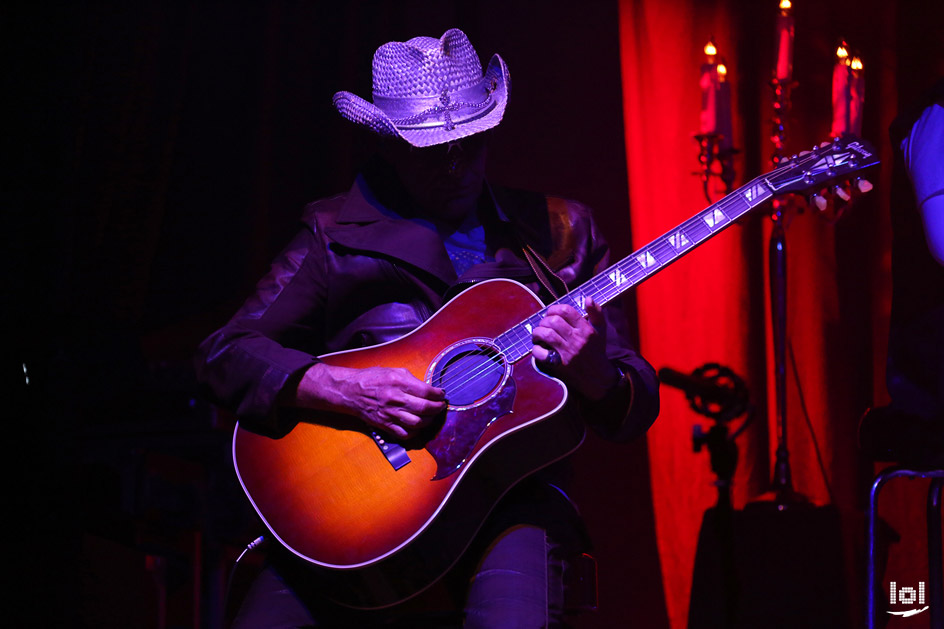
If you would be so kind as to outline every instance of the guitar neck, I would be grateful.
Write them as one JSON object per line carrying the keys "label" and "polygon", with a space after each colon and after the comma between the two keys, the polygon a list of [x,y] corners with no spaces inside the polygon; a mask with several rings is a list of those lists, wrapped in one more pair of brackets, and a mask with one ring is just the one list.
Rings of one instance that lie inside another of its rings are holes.
{"label": "guitar neck", "polygon": [[772,197],[773,193],[766,184],[763,177],[759,177],[621,260],[576,289],[555,302],[572,306],[586,314],[583,304],[586,297],[590,297],[598,304],[603,305],[645,280],[722,231],[743,216]]}
{"label": "guitar neck", "polygon": [[[571,306],[586,317],[585,300],[590,297],[599,305],[605,304],[659,271],[703,243],[776,194],[801,191],[823,185],[827,182],[879,163],[872,146],[853,136],[844,136],[800,156],[764,175],[758,177],[607,269],[553,303]],[[529,354],[533,346],[531,332],[546,315],[546,307],[497,337],[495,343],[510,362],[514,362]]]}
{"label": "guitar neck", "polygon": [[514,362],[527,355],[533,346],[531,332],[546,315],[550,305],[564,304],[575,308],[581,315],[586,316],[585,301],[589,296],[597,305],[604,305],[710,239],[756,207],[770,199],[775,194],[768,183],[769,174],[754,179],[673,229],[652,241],[504,333],[495,339],[496,344],[510,362]]}

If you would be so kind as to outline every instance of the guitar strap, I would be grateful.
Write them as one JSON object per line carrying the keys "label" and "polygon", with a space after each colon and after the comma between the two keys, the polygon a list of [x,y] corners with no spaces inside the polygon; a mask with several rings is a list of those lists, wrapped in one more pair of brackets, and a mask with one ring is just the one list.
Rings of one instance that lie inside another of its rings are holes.
{"label": "guitar strap", "polygon": [[[570,254],[569,248],[573,243],[567,242],[573,238],[569,228],[569,222],[566,218],[567,214],[566,202],[562,198],[547,196],[546,200],[555,249],[551,255],[551,259],[562,265]],[[557,274],[549,262],[515,232],[523,253],[538,280],[556,300],[568,292],[566,284]]]}
{"label": "guitar strap", "polygon": [[522,250],[537,279],[548,291],[555,299],[559,299],[563,294],[566,294],[566,286],[562,279],[553,271],[543,257],[538,253],[529,244],[522,244]]}

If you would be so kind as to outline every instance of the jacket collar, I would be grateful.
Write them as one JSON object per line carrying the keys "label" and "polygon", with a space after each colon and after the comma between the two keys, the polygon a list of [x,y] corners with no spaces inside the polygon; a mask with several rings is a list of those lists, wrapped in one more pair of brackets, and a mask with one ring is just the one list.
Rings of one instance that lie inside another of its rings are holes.
{"label": "jacket collar", "polygon": [[[455,284],[458,278],[439,235],[432,226],[425,226],[416,221],[402,218],[394,208],[402,198],[395,191],[381,202],[362,173],[356,179],[332,226],[325,227],[325,233],[331,241],[351,250],[377,254],[404,262],[424,274],[430,274],[442,282],[442,289]],[[503,224],[507,234],[516,233],[547,257],[551,252],[552,246],[547,214],[547,201],[543,195],[494,187],[486,182],[483,194],[494,209],[491,220]],[[470,281],[492,277],[516,277],[529,267],[524,263],[512,264],[504,262],[485,265],[461,278]],[[514,221],[503,211],[501,207],[514,207]]]}
{"label": "jacket collar", "polygon": [[456,274],[440,237],[433,228],[399,217],[396,212],[386,206],[378,200],[363,176],[358,176],[333,225],[325,229],[326,236],[335,243],[352,250],[377,254],[404,262],[425,273],[431,274],[447,286],[455,282]]}

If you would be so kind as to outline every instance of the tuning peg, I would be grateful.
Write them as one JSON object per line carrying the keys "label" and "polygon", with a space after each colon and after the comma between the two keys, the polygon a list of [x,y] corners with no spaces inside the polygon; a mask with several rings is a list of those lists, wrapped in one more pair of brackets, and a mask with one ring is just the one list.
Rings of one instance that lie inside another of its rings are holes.
{"label": "tuning peg", "polygon": [[809,204],[816,209],[822,212],[827,209],[828,203],[826,199],[820,195],[815,193],[809,196]]}
{"label": "tuning peg", "polygon": [[848,202],[851,198],[850,194],[840,185],[837,185],[833,187],[832,191],[834,195],[843,201]]}
{"label": "tuning peg", "polygon": [[860,193],[866,193],[872,190],[873,186],[869,180],[858,178],[856,180],[856,186]]}

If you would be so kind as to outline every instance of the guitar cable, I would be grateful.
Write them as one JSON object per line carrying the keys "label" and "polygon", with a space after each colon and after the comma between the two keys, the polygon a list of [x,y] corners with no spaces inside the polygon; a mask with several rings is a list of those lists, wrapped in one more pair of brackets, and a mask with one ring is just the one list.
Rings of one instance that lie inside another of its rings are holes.
{"label": "guitar cable", "polygon": [[242,552],[237,558],[234,564],[234,568],[248,552],[252,551],[266,541],[265,537],[264,535],[260,535],[246,546],[246,548]]}
{"label": "guitar cable", "polygon": [[230,570],[227,581],[222,603],[222,607],[224,619],[224,625],[227,626],[225,622],[233,583],[235,574],[240,562],[246,554],[262,545],[267,541],[264,535],[260,535],[248,544],[238,556]]}

